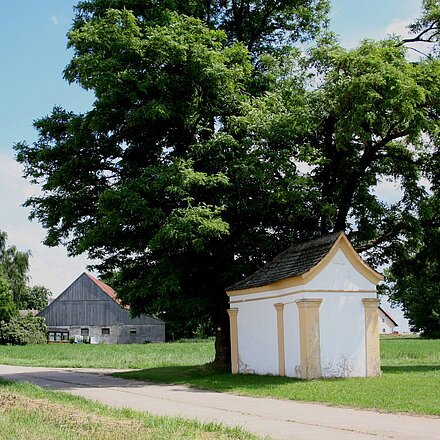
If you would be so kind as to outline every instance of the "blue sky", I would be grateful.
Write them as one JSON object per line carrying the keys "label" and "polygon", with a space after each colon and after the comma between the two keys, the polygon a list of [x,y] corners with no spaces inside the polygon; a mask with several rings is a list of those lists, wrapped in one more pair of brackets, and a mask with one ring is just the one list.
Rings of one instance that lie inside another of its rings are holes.
{"label": "blue sky", "polygon": [[[23,250],[30,249],[33,254],[31,275],[34,283],[44,284],[58,294],[86,268],[87,260],[83,257],[67,258],[64,248],[48,249],[41,245],[44,235],[42,228],[36,223],[30,223],[27,219],[28,211],[19,205],[37,190],[20,178],[21,169],[13,160],[12,143],[24,140],[31,142],[37,138],[31,121],[49,113],[55,104],[77,112],[85,111],[91,107],[93,96],[74,85],[69,85],[62,78],[62,72],[73,53],[66,49],[66,36],[73,17],[73,6],[78,2],[73,0],[21,0],[16,2],[3,2],[0,19],[0,54],[1,58],[0,81],[0,229],[8,232],[10,241]],[[341,37],[342,43],[348,47],[354,47],[363,38],[383,38],[388,33],[402,33],[406,25],[419,14],[421,0],[332,0],[333,9],[331,15],[332,27]],[[392,192],[396,189],[391,186],[387,190]]]}

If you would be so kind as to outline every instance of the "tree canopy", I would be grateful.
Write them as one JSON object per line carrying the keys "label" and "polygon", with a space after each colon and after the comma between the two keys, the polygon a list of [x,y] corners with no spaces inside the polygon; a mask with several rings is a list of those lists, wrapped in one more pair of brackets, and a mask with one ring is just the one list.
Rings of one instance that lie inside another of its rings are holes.
{"label": "tree canopy", "polygon": [[[114,282],[123,300],[131,305],[134,312],[166,312],[169,321],[178,316],[192,322],[194,316],[208,318],[217,323],[224,320],[226,300],[223,289],[249,266],[253,269],[267,256],[268,250],[277,251],[293,237],[300,228],[288,226],[296,222],[304,224],[312,217],[304,210],[293,213],[288,199],[303,199],[301,184],[284,151],[255,149],[251,139],[244,139],[232,118],[241,114],[244,103],[249,100],[249,89],[255,89],[255,78],[251,55],[243,43],[197,18],[163,10],[159,19],[148,19],[136,9],[101,9],[103,2],[82,2],[68,41],[76,53],[65,71],[65,78],[95,92],[96,100],[92,110],[80,116],[56,107],[51,115],[35,122],[40,138],[34,145],[17,144],[18,160],[25,164],[25,175],[34,181],[43,183],[43,196],[30,199],[27,203],[48,231],[46,244],[55,245],[64,242],[72,255],[83,252],[102,261],[100,272],[116,272]],[[282,179],[280,172],[293,178]],[[297,2],[304,6],[310,2]]]}
{"label": "tree canopy", "polygon": [[387,291],[394,302],[401,305],[413,331],[421,332],[422,336],[440,338],[440,261],[438,255],[438,251],[440,244],[440,201],[438,192],[420,203],[419,212],[419,225],[407,241],[395,244],[395,254],[389,277],[390,284]]}
{"label": "tree canopy", "polygon": [[109,9],[120,10],[126,9],[131,11],[138,21],[149,26],[153,24],[162,25],[167,22],[169,11],[173,11],[181,15],[189,16],[199,19],[212,29],[222,30],[226,33],[228,44],[243,43],[250,53],[255,55],[276,49],[283,45],[298,41],[306,41],[312,39],[328,22],[329,1],[325,0],[258,0],[254,1],[244,0],[196,0],[192,1],[170,0],[158,2],[150,0],[85,0],[78,3],[76,17],[72,28],[81,28],[85,22],[91,22],[106,15]]}

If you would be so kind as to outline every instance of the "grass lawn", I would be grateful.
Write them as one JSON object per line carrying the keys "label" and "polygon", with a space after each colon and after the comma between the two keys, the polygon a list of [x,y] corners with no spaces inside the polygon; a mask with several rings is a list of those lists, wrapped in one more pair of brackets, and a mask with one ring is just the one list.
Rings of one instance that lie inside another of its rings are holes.
{"label": "grass lawn", "polygon": [[80,344],[59,344],[16,346],[0,346],[0,364],[30,366],[64,367],[81,368],[106,368],[123,369],[156,368],[172,366],[187,366],[202,365],[212,361],[214,357],[214,342],[208,341],[156,344],[109,345],[101,344],[96,345]]}
{"label": "grass lawn", "polygon": [[64,393],[49,391],[33,385],[22,383],[10,383],[0,380],[0,438],[11,440],[97,440],[198,439],[235,439],[250,440],[258,438],[237,428],[227,428],[214,423],[206,424],[176,418],[160,417],[125,409],[115,409]]}
{"label": "grass lawn", "polygon": [[125,346],[56,345],[20,347],[0,347],[0,363],[22,365],[80,367],[141,368],[143,370],[117,374],[121,377],[187,385],[220,391],[246,395],[325,403],[329,404],[401,412],[440,415],[440,340],[426,340],[415,338],[393,338],[381,339],[382,365],[383,375],[379,378],[357,379],[334,379],[305,381],[273,376],[233,375],[216,371],[205,364],[212,360],[214,352],[213,341]]}

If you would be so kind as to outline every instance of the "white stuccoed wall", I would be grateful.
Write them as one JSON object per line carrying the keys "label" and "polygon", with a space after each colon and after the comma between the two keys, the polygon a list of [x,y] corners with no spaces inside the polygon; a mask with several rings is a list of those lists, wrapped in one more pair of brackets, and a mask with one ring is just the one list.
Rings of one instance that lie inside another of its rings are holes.
{"label": "white stuccoed wall", "polygon": [[245,303],[238,306],[239,310],[238,315],[238,339],[239,361],[239,373],[245,373],[268,374],[278,374],[277,324],[276,317],[276,311],[273,305],[276,301],[272,300],[264,300]]}
{"label": "white stuccoed wall", "polygon": [[329,293],[322,303],[320,309],[320,331],[321,353],[321,373],[323,377],[361,377],[366,375],[365,329],[364,307],[359,294],[341,293]]}
{"label": "white stuccoed wall", "polygon": [[357,290],[376,291],[376,286],[356,270],[345,255],[343,251],[339,249],[332,260],[316,277],[309,281],[305,287],[310,290],[336,290],[341,291],[352,290],[359,291]]}
{"label": "white stuccoed wall", "polygon": [[[285,362],[286,376],[298,378],[300,361],[299,316],[296,301],[305,298],[323,298],[320,310],[321,372],[324,377],[349,377],[366,376],[365,329],[365,312],[362,298],[376,298],[376,286],[355,269],[342,250],[338,250],[333,259],[318,275],[306,284],[278,290],[241,295],[231,297],[231,307],[238,308],[238,331],[239,373],[271,374],[279,375],[278,356],[277,316],[274,303],[285,303],[284,313]],[[255,300],[263,297],[267,299]]]}
{"label": "white stuccoed wall", "polygon": [[299,325],[299,315],[298,308],[295,302],[291,301],[298,299],[299,295],[298,294],[287,297],[284,312],[284,321],[285,343],[285,367],[286,376],[291,377],[299,377],[300,355],[299,346],[300,348]]}
{"label": "white stuccoed wall", "polygon": [[[340,291],[321,293],[309,292],[305,294],[306,298],[318,297],[323,299],[320,309],[321,370],[323,377],[349,377],[366,376],[365,329],[365,310],[361,298],[376,298],[376,286],[358,272],[349,261],[342,250],[338,250],[332,261],[313,279],[305,287],[311,290],[327,289]],[[344,292],[344,290],[359,290],[363,292]]]}

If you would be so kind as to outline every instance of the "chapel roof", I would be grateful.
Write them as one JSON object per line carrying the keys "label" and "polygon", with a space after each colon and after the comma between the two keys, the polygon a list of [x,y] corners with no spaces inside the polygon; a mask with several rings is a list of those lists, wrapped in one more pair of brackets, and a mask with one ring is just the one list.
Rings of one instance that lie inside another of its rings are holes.
{"label": "chapel roof", "polygon": [[276,256],[253,274],[229,287],[226,291],[233,291],[246,289],[268,285],[287,278],[297,277],[306,273],[320,262],[330,251],[340,235],[340,231],[324,235],[318,238],[292,245],[287,249]]}

